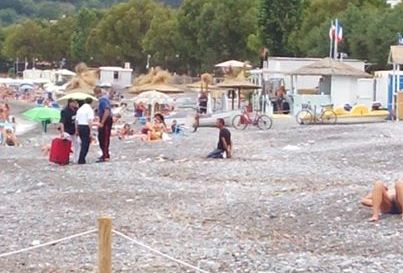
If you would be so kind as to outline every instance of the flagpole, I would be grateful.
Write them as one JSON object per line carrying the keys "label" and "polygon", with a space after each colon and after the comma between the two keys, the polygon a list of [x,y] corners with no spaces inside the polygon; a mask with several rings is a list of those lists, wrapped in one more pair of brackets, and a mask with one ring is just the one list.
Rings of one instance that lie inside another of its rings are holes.
{"label": "flagpole", "polygon": [[333,24],[333,19],[331,22],[330,33],[329,31],[330,44],[329,57],[332,58],[333,58],[332,53],[333,55],[333,39],[334,35]]}
{"label": "flagpole", "polygon": [[338,58],[338,40],[337,36],[338,36],[339,23],[337,18],[335,21],[335,27],[334,44],[334,59],[337,60]]}

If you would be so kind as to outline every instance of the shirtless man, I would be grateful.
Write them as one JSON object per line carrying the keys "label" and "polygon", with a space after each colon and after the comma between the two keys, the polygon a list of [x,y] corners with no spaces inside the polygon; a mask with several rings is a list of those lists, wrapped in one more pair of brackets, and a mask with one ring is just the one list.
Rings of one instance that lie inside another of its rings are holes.
{"label": "shirtless man", "polygon": [[[373,214],[369,221],[374,222],[379,220],[381,213],[402,214],[403,202],[403,181],[396,181],[395,186],[395,190],[389,190],[385,184],[381,181],[376,181],[374,185],[372,193],[370,193],[361,200],[362,204],[371,208],[372,206]],[[403,220],[403,214],[402,217]]]}

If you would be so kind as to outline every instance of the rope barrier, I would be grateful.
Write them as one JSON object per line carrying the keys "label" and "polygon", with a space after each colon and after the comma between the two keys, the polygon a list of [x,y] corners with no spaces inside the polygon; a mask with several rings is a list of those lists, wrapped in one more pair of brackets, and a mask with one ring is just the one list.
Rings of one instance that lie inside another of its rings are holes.
{"label": "rope barrier", "polygon": [[182,261],[163,253],[158,250],[151,248],[153,247],[148,246],[143,243],[124,234],[118,231],[112,230],[112,232],[119,236],[120,236],[132,242],[137,245],[147,249],[152,252],[153,252],[170,260],[183,265],[187,267],[191,268],[197,271],[204,273],[211,273],[202,269],[192,265],[186,262]]}
{"label": "rope barrier", "polygon": [[56,240],[34,246],[18,250],[0,254],[0,258],[2,258],[13,255],[18,254],[47,246],[52,245],[65,241],[77,238],[83,236],[93,233],[97,233],[97,229],[93,229],[88,231],[76,234],[66,237]]}

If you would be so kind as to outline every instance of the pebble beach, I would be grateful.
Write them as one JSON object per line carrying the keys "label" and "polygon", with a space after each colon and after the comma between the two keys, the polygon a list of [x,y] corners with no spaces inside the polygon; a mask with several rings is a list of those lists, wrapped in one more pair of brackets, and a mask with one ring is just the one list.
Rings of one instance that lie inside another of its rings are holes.
{"label": "pebble beach", "polygon": [[[111,143],[112,160],[108,163],[97,164],[98,146],[91,146],[88,158],[90,164],[61,166],[50,164],[39,148],[50,140],[52,135],[42,135],[39,128],[20,136],[23,147],[0,147],[0,221],[0,254],[39,244],[96,228],[98,217],[104,215],[112,216],[114,229],[168,255],[212,273],[225,272],[402,272],[403,264],[401,237],[403,230],[403,220],[397,215],[383,215],[378,223],[367,223],[371,210],[360,205],[360,199],[370,191],[374,180],[381,179],[391,187],[396,179],[403,178],[401,163],[403,159],[403,127],[401,123],[391,122],[371,124],[322,126],[300,126],[291,118],[275,120],[272,130],[264,131],[251,127],[242,132],[231,129],[234,145],[233,159],[207,160],[204,156],[216,146],[218,130],[214,128],[201,128],[195,133],[188,132],[169,141],[154,143],[145,143],[138,139],[121,141],[115,138]],[[71,240],[27,252],[0,258],[0,273],[97,272],[97,235],[94,233]],[[113,272],[196,272],[191,269],[148,251],[123,238],[113,235]]]}

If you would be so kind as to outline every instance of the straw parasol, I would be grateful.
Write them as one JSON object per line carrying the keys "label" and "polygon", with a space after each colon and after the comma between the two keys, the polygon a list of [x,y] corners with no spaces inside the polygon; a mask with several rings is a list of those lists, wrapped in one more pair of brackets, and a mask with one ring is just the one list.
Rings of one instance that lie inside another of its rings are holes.
{"label": "straw parasol", "polygon": [[172,78],[171,74],[167,71],[160,69],[162,68],[156,67],[158,68],[153,68],[146,74],[141,75],[137,77],[129,91],[130,93],[134,93],[136,94],[148,91],[157,91],[165,93],[181,93],[185,92],[172,84]]}
{"label": "straw parasol", "polygon": [[[225,89],[237,89],[238,91],[238,108],[240,108],[240,101],[241,91],[244,90],[253,90],[261,88],[261,86],[254,84],[250,82],[246,79],[246,72],[244,67],[235,78],[232,77],[232,73],[225,75],[225,80],[221,83],[217,85],[217,87]],[[232,98],[232,109],[234,109],[234,98]]]}
{"label": "straw parasol", "polygon": [[213,84],[213,77],[212,75],[208,73],[205,73],[201,75],[201,80],[191,84],[185,85],[189,88],[194,89],[198,91],[209,91],[209,89],[218,89],[218,87],[214,85]]}
{"label": "straw parasol", "polygon": [[329,76],[343,76],[366,77],[371,77],[371,75],[340,61],[336,61],[330,58],[325,58],[323,59],[308,65],[302,67],[290,73],[292,75],[308,75]]}
{"label": "straw parasol", "polygon": [[79,63],[75,68],[76,76],[73,77],[71,81],[67,84],[66,88],[66,92],[68,93],[77,92],[78,89],[85,90],[89,94],[93,94],[93,90],[96,86],[97,82],[97,80],[99,77],[99,70],[97,69],[92,69],[88,68],[86,64],[82,63]]}

